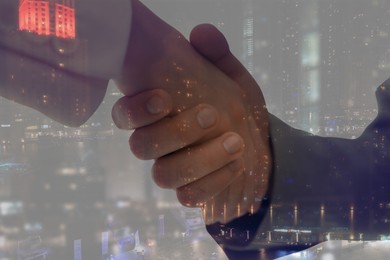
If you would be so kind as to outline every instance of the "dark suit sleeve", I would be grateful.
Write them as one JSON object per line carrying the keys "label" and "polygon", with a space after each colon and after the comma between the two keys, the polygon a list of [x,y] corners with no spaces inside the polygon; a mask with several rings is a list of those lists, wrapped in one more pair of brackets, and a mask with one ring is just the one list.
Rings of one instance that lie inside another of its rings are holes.
{"label": "dark suit sleeve", "polygon": [[[369,208],[390,198],[390,151],[390,78],[378,88],[376,93],[379,107],[379,114],[359,138],[352,140],[314,136],[303,131],[292,128],[274,116],[270,114],[270,138],[274,161],[271,185],[267,200],[256,214],[252,215],[248,214],[225,225],[217,223],[206,227],[217,242],[223,246],[228,253],[232,250],[245,250],[256,249],[251,245],[255,236],[248,237],[244,235],[258,234],[262,231],[270,230],[269,211],[270,204],[275,205],[298,205],[302,208],[318,207],[323,203],[342,205],[354,205],[357,217],[361,219],[357,228],[368,234],[375,234],[382,227],[374,228],[367,213]],[[340,214],[336,213],[333,217],[334,225],[342,223],[345,219],[345,212],[340,209]],[[238,230],[236,240],[222,234],[225,229]]]}
{"label": "dark suit sleeve", "polygon": [[[18,9],[20,1],[4,0],[0,2],[0,96],[37,110],[49,117],[61,123],[71,126],[78,126],[84,123],[94,112],[100,104],[105,94],[108,80],[119,74],[122,66],[126,51],[130,30],[130,20],[131,16],[130,1],[115,1],[93,0],[76,1],[74,5],[76,33],[74,38],[68,38],[60,37],[52,31],[49,35],[43,35],[36,32],[20,28],[18,24],[18,18],[22,19],[25,14]],[[54,16],[56,12],[50,8],[50,15]],[[54,22],[50,21],[52,27]]]}
{"label": "dark suit sleeve", "polygon": [[[378,115],[359,138],[352,140],[314,136],[299,130],[293,129],[273,116],[271,116],[271,138],[274,160],[274,183],[272,197],[274,203],[285,204],[314,205],[318,208],[319,204],[338,204],[342,207],[355,207],[356,225],[355,229],[374,238],[383,227],[379,224],[375,227],[374,223],[380,223],[379,215],[377,220],[373,217],[376,207],[390,198],[390,86],[390,78],[378,87],[376,94],[378,105]],[[334,225],[343,223],[341,211],[340,215],[334,214]]]}
{"label": "dark suit sleeve", "polygon": [[[87,52],[80,57],[88,56],[88,70],[86,70],[83,62],[75,62],[73,58],[70,66],[59,66],[57,58],[59,54],[58,49],[60,48],[64,49],[66,56],[79,55],[78,48],[84,48],[83,44],[78,41],[69,42],[65,47],[54,37],[48,40],[42,39],[44,37],[31,37],[27,34],[19,34],[19,36],[15,36],[15,32],[19,32],[19,27],[18,23],[20,14],[18,10],[19,1],[11,0],[2,0],[0,3],[0,37],[0,48],[2,51],[13,52],[60,69],[86,76],[102,79],[108,79],[117,76],[121,70],[127,47],[131,23],[131,5],[129,0],[121,1],[89,0],[75,1],[76,27],[76,39],[81,39],[87,43],[87,48],[81,50]],[[39,51],[39,47],[34,47],[34,45],[44,45],[47,49],[46,53]],[[8,38],[12,35],[14,40]]]}
{"label": "dark suit sleeve", "polygon": [[[269,227],[269,210],[270,204],[318,203],[319,204],[326,199],[343,197],[344,200],[352,201],[355,182],[351,175],[354,170],[346,171],[349,166],[360,171],[365,165],[358,160],[355,164],[356,156],[362,156],[361,151],[354,148],[355,141],[336,138],[326,138],[315,136],[299,130],[292,128],[270,114],[271,132],[271,142],[274,164],[270,190],[259,211],[252,215],[248,214],[223,225],[219,223],[207,226],[207,230],[220,245],[225,249],[227,254],[233,254],[234,250],[242,250],[246,251],[255,250],[252,242],[259,230],[266,232]],[[233,237],[229,237],[229,229],[234,231]]]}

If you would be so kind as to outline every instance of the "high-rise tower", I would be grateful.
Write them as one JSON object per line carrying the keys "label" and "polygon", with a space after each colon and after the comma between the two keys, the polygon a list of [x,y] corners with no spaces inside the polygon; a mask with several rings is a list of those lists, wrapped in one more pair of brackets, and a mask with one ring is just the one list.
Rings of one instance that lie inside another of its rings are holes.
{"label": "high-rise tower", "polygon": [[76,37],[76,24],[75,13],[74,0],[20,0],[19,7],[19,30],[31,32],[40,35],[53,35],[60,38],[73,39]]}
{"label": "high-rise tower", "polygon": [[248,71],[252,74],[254,65],[253,66],[254,46],[254,27],[253,6],[253,2],[254,1],[250,0],[248,1],[244,1],[243,4],[243,14],[244,18],[243,25],[243,46],[242,59]]}

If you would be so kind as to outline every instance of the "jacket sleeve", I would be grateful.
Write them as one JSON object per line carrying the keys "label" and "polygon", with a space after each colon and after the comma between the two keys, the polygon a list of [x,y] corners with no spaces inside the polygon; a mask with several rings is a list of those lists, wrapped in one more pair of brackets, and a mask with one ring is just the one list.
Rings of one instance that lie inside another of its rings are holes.
{"label": "jacket sleeve", "polygon": [[[33,17],[21,6],[24,1],[5,0],[0,2],[0,95],[6,98],[35,109],[55,120],[70,126],[78,126],[85,122],[98,107],[104,96],[107,86],[108,80],[117,76],[120,72],[126,52],[130,31],[131,9],[129,0],[116,0],[112,1],[96,0],[86,0],[74,1],[75,6],[67,6],[74,12],[75,34],[71,37],[61,37],[61,26],[65,26],[59,22],[62,10],[51,1],[47,2],[49,6],[39,6],[34,17],[38,17],[35,23],[23,27],[23,23],[31,22]],[[40,27],[44,22],[47,27],[46,31]],[[40,10],[46,14],[39,14]]]}
{"label": "jacket sleeve", "polygon": [[[378,105],[378,115],[368,126],[359,138],[351,140],[316,136],[291,128],[271,115],[271,134],[274,159],[274,178],[272,198],[275,205],[300,205],[302,215],[311,215],[315,212],[319,213],[320,205],[327,205],[331,208],[338,204],[339,212],[327,213],[332,219],[332,223],[326,223],[332,226],[345,226],[345,216],[350,208],[354,208],[355,224],[355,232],[365,233],[367,239],[377,239],[380,231],[386,228],[380,219],[381,215],[377,209],[380,204],[386,202],[390,196],[390,155],[389,151],[390,143],[390,78],[378,87],[376,94]],[[307,222],[311,224],[310,220],[301,219]]]}
{"label": "jacket sleeve", "polygon": [[[108,79],[117,75],[121,69],[126,50],[130,32],[131,14],[131,5],[129,0],[115,0],[111,1],[99,0],[85,0],[75,1],[75,6],[76,40],[61,48],[61,43],[57,37],[50,37],[47,39],[39,39],[39,37],[34,37],[33,33],[20,33],[20,19],[22,19],[23,13],[18,6],[20,1],[8,0],[0,1],[0,35],[14,36],[13,40],[2,37],[0,39],[0,46],[3,51],[11,51],[47,64],[54,67],[58,67],[58,57],[64,54],[72,56],[86,51],[89,61],[89,69],[86,71],[82,63],[72,63],[72,66],[61,67],[62,69],[92,77]],[[49,49],[45,52],[36,51],[33,47],[39,48],[38,44]],[[54,8],[50,8],[50,15],[57,15]],[[83,49],[82,42],[87,42],[87,48]],[[22,42],[28,42],[31,44],[22,44]],[[52,18],[51,24],[55,23]],[[19,33],[19,37],[14,35]]]}
{"label": "jacket sleeve", "polygon": [[[259,211],[252,215],[247,214],[224,225],[217,223],[207,226],[207,230],[224,249],[226,253],[234,259],[235,254],[241,255],[243,251],[249,252],[258,250],[260,245],[267,247],[273,246],[272,244],[266,245],[267,232],[273,229],[270,217],[270,205],[291,205],[297,203],[303,208],[303,204],[312,204],[319,205],[324,201],[332,197],[341,197],[345,200],[352,200],[356,181],[352,175],[353,170],[346,171],[348,167],[352,167],[360,171],[364,165],[361,160],[354,160],[365,155],[360,154],[361,150],[353,149],[357,141],[334,138],[323,138],[292,128],[274,116],[270,115],[271,146],[273,155],[273,172],[268,193]],[[280,226],[287,226],[291,223],[282,221]],[[229,230],[233,230],[233,236],[229,235]],[[290,221],[291,216],[287,216]]]}
{"label": "jacket sleeve", "polygon": [[[248,214],[224,225],[217,223],[207,226],[207,230],[224,249],[227,254],[234,258],[235,254],[240,255],[242,250],[248,253],[255,252],[259,245],[272,246],[266,245],[264,235],[276,225],[283,226],[291,226],[290,220],[283,220],[283,213],[279,219],[274,216],[273,224],[270,218],[270,205],[280,206],[293,205],[299,205],[303,216],[305,208],[308,216],[319,213],[320,205],[324,204],[346,206],[354,205],[358,229],[374,238],[383,227],[370,223],[369,209],[383,201],[387,201],[390,196],[389,180],[390,156],[389,150],[390,144],[390,78],[378,87],[376,94],[379,108],[379,114],[359,138],[352,140],[315,136],[300,130],[292,128],[274,116],[270,114],[270,139],[274,162],[269,194],[259,211],[252,215]],[[346,212],[334,213],[332,225],[344,225]],[[234,230],[236,237],[225,236],[226,230]],[[312,225],[309,218],[306,226]],[[258,253],[253,253],[255,258]]]}

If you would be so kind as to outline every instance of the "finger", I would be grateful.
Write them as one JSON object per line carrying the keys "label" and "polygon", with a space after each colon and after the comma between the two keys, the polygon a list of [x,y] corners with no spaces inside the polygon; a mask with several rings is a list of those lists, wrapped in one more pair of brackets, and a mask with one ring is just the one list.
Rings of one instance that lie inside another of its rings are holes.
{"label": "finger", "polygon": [[228,132],[216,138],[195,147],[183,149],[175,153],[158,159],[153,166],[152,171],[154,180],[159,187],[166,188],[177,189],[177,188],[198,180],[210,173],[214,172],[233,161],[237,159],[242,155],[244,147],[242,138],[238,135],[232,132]]}
{"label": "finger", "polygon": [[118,128],[130,130],[148,125],[156,122],[170,113],[172,109],[172,101],[170,96],[164,90],[154,89],[155,90],[146,91],[132,97],[126,96],[119,99],[114,105],[112,109],[112,117],[114,122]]}
{"label": "finger", "polygon": [[211,106],[203,104],[201,104],[193,108],[184,111],[171,118],[167,118],[156,123],[151,126],[147,126],[136,130],[130,138],[130,147],[133,153],[140,159],[155,159],[192,144],[206,136],[207,134],[217,130],[218,126],[222,124],[223,122],[216,109]]}
{"label": "finger", "polygon": [[237,177],[243,173],[243,161],[241,157],[223,167],[194,182],[188,184],[184,186],[180,187],[176,190],[176,194],[179,201],[182,205],[189,207],[201,207],[204,203],[212,198],[227,188]]}

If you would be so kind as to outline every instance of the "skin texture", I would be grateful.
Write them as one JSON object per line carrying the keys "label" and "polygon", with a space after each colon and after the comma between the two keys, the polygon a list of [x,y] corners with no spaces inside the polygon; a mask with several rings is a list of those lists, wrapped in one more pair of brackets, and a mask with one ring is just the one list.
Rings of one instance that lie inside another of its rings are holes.
{"label": "skin texture", "polygon": [[263,96],[257,84],[247,71],[231,53],[224,37],[218,30],[210,25],[200,25],[191,32],[191,44],[180,33],[157,17],[138,1],[133,1],[133,12],[132,31],[129,42],[129,46],[121,78],[117,80],[120,89],[126,96],[120,99],[114,106],[112,116],[118,127],[124,129],[135,129],[129,141],[131,150],[139,159],[155,159],[152,173],[156,184],[164,188],[175,189],[179,202],[188,207],[203,207],[206,223],[227,222],[248,212],[255,212],[260,206],[261,200],[267,191],[271,168],[271,158],[269,146],[269,133],[267,112]]}

